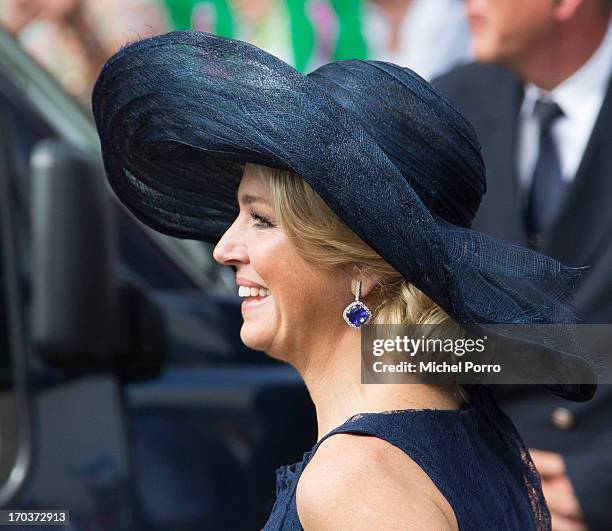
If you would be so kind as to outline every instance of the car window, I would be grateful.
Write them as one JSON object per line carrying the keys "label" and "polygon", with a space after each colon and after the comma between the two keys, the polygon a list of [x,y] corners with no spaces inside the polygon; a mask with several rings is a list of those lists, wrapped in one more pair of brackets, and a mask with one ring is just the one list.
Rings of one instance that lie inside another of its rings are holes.
{"label": "car window", "polygon": [[10,382],[10,373],[8,327],[8,309],[7,290],[5,285],[4,262],[5,257],[4,248],[2,221],[0,219],[0,388],[5,388]]}
{"label": "car window", "polygon": [[4,78],[0,77],[0,108],[3,116],[5,141],[8,152],[8,158],[5,162],[10,165],[9,199],[14,211],[13,214],[16,220],[17,240],[19,255],[19,262],[23,265],[22,276],[22,284],[24,301],[28,303],[29,287],[28,280],[29,276],[30,256],[29,246],[30,218],[30,177],[29,173],[30,157],[33,148],[38,141],[53,135],[52,131],[32,113],[27,110],[20,97],[15,93],[11,85],[5,82]]}
{"label": "car window", "polygon": [[[16,132],[21,142],[21,150],[18,154],[18,164],[23,168],[27,166],[32,147],[37,139],[52,136],[68,142],[95,156],[99,154],[99,141],[90,111],[67,95],[55,79],[43,69],[0,27],[0,91],[23,115],[13,114],[24,124]],[[230,273],[213,260],[211,246],[196,241],[176,239],[145,229],[146,236],[151,240],[150,251],[146,256],[133,253],[129,244],[122,248],[127,251],[123,256],[126,266],[139,275],[144,275],[151,286],[158,289],[181,289],[199,287],[208,293],[232,293],[234,286]],[[20,192],[27,192],[27,180],[20,182]],[[126,218],[125,223],[135,225],[135,220]],[[142,235],[134,234],[135,239],[142,240]]]}

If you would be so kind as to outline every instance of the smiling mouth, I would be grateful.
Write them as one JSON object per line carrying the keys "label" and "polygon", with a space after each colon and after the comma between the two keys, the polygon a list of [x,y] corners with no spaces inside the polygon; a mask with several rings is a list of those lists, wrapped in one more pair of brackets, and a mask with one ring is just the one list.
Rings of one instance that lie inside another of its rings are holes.
{"label": "smiling mouth", "polygon": [[256,298],[259,297],[264,298],[271,294],[270,290],[263,288],[258,288],[239,285],[238,294],[241,297],[249,298],[252,297]]}
{"label": "smiling mouth", "polygon": [[271,294],[270,290],[263,288],[256,288],[244,286],[239,286],[239,296],[245,299],[241,304],[241,309],[243,312],[248,309],[259,305],[263,303]]}

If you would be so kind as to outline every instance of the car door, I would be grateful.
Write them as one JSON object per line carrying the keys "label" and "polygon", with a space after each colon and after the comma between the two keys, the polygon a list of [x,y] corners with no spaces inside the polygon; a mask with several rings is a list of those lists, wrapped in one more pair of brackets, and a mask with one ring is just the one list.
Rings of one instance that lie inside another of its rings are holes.
{"label": "car door", "polygon": [[[119,240],[118,276],[136,285],[159,306],[168,334],[167,361],[160,375],[144,378],[85,377],[64,382],[33,354],[28,374],[32,382],[34,439],[31,489],[23,494],[20,504],[67,504],[74,522],[112,522],[109,528],[133,525],[141,529],[253,529],[263,526],[275,497],[275,469],[282,464],[298,461],[315,440],[314,409],[304,385],[293,368],[246,348],[238,338],[242,321],[232,273],[213,264],[210,246],[163,237],[138,223],[119,203],[115,203]],[[16,245],[19,249],[23,306],[28,307],[32,281],[30,218],[29,157],[36,142],[50,136],[76,145],[94,156],[99,156],[94,125],[84,112],[0,33],[0,90],[11,112],[12,158],[16,161],[12,205],[16,222]]]}

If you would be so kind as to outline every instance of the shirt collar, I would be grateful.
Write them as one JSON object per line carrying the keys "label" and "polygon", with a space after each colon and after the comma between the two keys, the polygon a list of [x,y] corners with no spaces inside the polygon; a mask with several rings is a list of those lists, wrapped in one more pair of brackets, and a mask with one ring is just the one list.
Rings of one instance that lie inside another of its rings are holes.
{"label": "shirt collar", "polygon": [[588,61],[569,77],[551,91],[546,91],[530,83],[526,83],[521,113],[532,115],[535,102],[540,97],[555,101],[562,109],[566,117],[571,118],[575,116],[580,116],[584,109],[590,105],[594,99],[603,99],[612,73],[612,24],[608,24],[608,29],[601,44]]}

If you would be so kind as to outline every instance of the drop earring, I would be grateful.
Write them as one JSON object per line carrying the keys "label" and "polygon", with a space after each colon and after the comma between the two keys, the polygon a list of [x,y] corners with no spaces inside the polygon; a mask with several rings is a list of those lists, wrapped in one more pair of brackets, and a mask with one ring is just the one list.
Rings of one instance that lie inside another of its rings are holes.
{"label": "drop earring", "polygon": [[343,318],[348,325],[354,328],[359,328],[370,320],[372,314],[371,311],[366,304],[359,300],[361,289],[361,281],[358,280],[355,295],[355,300],[346,307],[343,313]]}

